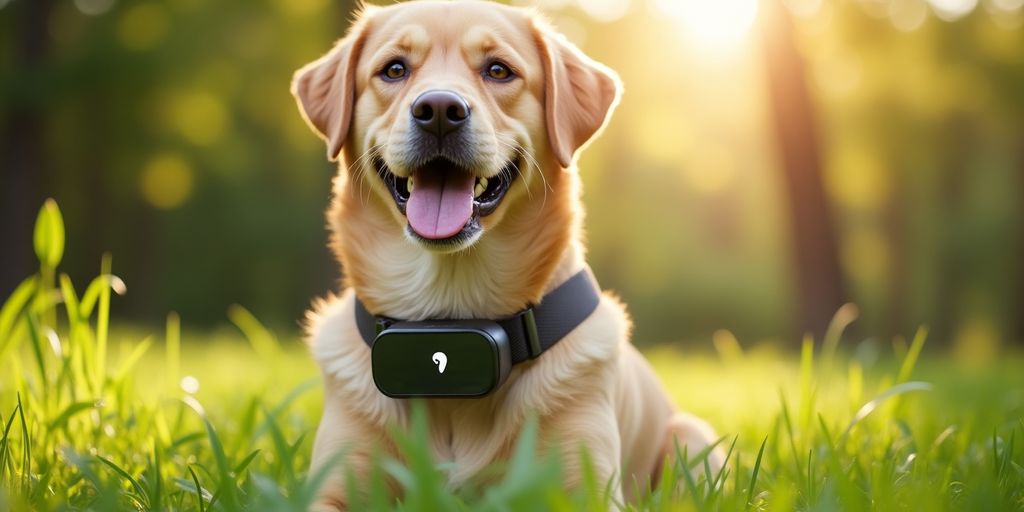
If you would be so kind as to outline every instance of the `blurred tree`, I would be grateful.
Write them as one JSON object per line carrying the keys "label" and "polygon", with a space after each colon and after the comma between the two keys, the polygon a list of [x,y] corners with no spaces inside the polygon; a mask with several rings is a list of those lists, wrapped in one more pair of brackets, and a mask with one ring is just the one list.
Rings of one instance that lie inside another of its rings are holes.
{"label": "blurred tree", "polygon": [[[864,332],[906,335],[923,322],[931,326],[935,341],[952,339],[969,319],[1024,340],[1024,140],[1024,6],[1018,0],[962,1],[960,16],[938,15],[942,2],[923,0],[763,0],[758,3],[763,34],[755,38],[728,7],[756,0],[685,2],[674,0],[549,1],[541,6],[582,50],[618,71],[627,85],[623,103],[606,131],[582,157],[591,263],[607,286],[621,293],[635,314],[638,342],[707,340],[716,329],[727,328],[743,340],[778,336],[794,326],[820,332],[839,303],[848,298],[860,305]],[[342,34],[355,4],[352,0],[0,0],[0,297],[30,270],[32,219],[46,195],[59,200],[69,229],[65,270],[75,281],[93,276],[102,251],[114,253],[114,271],[128,282],[130,294],[114,311],[137,322],[160,322],[173,309],[192,327],[209,327],[223,321],[225,308],[238,301],[275,328],[294,329],[310,299],[336,285],[337,266],[326,249],[323,216],[334,170],[318,141],[303,124],[287,91],[293,70],[320,55]],[[616,15],[593,10],[613,4],[627,7]]]}
{"label": "blurred tree", "polygon": [[0,263],[0,292],[12,290],[33,268],[29,242],[31,238],[34,212],[41,206],[45,177],[49,167],[44,146],[44,132],[41,97],[37,89],[44,80],[45,64],[50,42],[47,32],[47,26],[52,8],[52,0],[17,1],[7,9],[12,11],[2,22],[9,44],[7,52],[0,61],[0,68],[4,77],[14,77],[16,72],[21,78],[17,80],[6,78],[0,82],[0,90],[14,101],[5,101],[6,111],[0,123],[0,217],[0,239],[5,247]]}
{"label": "blurred tree", "polygon": [[794,42],[793,25],[789,11],[777,0],[763,0],[761,30],[775,138],[781,163],[782,180],[788,193],[793,262],[797,278],[798,328],[818,336],[823,334],[830,320],[845,298],[833,220],[823,183],[818,129],[803,62]]}

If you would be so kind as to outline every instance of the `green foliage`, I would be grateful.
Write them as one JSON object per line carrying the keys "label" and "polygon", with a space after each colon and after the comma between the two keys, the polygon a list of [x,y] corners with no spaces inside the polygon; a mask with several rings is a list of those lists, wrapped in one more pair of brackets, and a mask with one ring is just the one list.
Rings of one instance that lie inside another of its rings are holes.
{"label": "green foliage", "polygon": [[[565,490],[562,460],[538,447],[538,422],[528,421],[509,460],[485,471],[482,477],[454,490],[445,484],[450,463],[438,463],[422,440],[428,436],[425,409],[414,402],[410,430],[393,432],[402,460],[379,455],[371,475],[347,475],[350,482],[364,481],[367,493],[349,493],[353,510],[447,511],[576,510],[1024,510],[1024,424],[1019,391],[1024,388],[1019,358],[1010,357],[981,373],[925,357],[923,329],[897,360],[872,361],[862,354],[845,355],[837,348],[843,330],[856,312],[842,309],[817,358],[809,340],[799,360],[738,351],[716,362],[695,357],[680,361],[676,352],[652,353],[653,362],[674,393],[691,397],[683,403],[710,417],[726,436],[720,442],[730,461],[722,471],[712,471],[704,456],[677,446],[677,456],[666,462],[654,491],[626,481],[640,501],[634,504],[615,503],[607,490],[620,483],[597,480],[586,453],[581,454],[579,486]],[[183,344],[178,315],[168,315],[163,354],[154,354],[155,338],[120,344],[115,358],[105,352],[111,292],[125,292],[106,257],[100,274],[80,297],[67,275],[60,275],[58,287],[41,272],[18,287],[0,310],[0,385],[0,510],[306,510],[327,473],[308,474],[310,443],[321,408],[314,393],[320,386],[306,352],[296,343],[283,343],[240,306],[229,313],[250,344],[194,337]],[[726,394],[727,384],[752,376],[760,387],[780,382],[780,405],[768,415],[753,391]],[[40,216],[40,224],[60,217],[55,204]],[[699,389],[711,390],[708,405],[699,406]],[[837,375],[844,362],[850,368],[847,380]],[[62,243],[51,229],[47,247]],[[110,339],[134,338],[116,329]],[[390,494],[392,487],[402,491],[397,501]],[[799,403],[795,416],[788,404]]]}

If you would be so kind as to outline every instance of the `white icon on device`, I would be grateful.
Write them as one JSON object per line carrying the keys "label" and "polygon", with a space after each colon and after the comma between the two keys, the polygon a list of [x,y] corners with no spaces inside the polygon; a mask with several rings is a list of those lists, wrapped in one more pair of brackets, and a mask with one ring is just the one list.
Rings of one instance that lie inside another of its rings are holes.
{"label": "white icon on device", "polygon": [[443,374],[445,370],[447,362],[447,357],[445,353],[441,352],[435,352],[432,356],[432,360],[434,364],[438,366],[438,371]]}

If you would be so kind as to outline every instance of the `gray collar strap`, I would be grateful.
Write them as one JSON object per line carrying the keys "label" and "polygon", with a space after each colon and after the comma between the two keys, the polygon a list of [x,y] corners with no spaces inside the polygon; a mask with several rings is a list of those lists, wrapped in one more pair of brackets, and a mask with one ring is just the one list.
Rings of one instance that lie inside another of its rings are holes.
{"label": "gray collar strap", "polygon": [[[588,268],[585,268],[543,297],[538,304],[531,305],[511,316],[495,320],[506,332],[510,343],[511,361],[513,365],[539,356],[567,335],[589,317],[600,303],[600,292]],[[377,335],[383,330],[400,320],[371,314],[356,296],[355,314],[358,330],[365,343],[372,348]]]}

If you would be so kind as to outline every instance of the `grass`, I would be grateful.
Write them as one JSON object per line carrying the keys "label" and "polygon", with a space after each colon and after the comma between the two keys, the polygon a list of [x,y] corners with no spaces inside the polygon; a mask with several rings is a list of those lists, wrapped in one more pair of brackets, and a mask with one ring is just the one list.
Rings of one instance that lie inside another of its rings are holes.
{"label": "grass", "polygon": [[[0,510],[305,510],[322,475],[306,474],[322,398],[316,368],[297,339],[279,340],[240,306],[227,312],[236,331],[183,335],[177,315],[169,314],[165,331],[148,337],[108,322],[113,295],[124,293],[124,284],[112,274],[110,257],[103,259],[100,275],[82,290],[56,271],[63,252],[63,226],[55,203],[43,207],[34,240],[41,270],[12,292],[0,314]],[[971,367],[927,351],[923,329],[908,344],[897,340],[892,351],[868,340],[847,351],[840,341],[844,328],[857,314],[847,306],[838,312],[831,331],[819,345],[806,340],[798,358],[764,345],[746,351],[726,332],[715,335],[716,354],[686,354],[669,347],[646,353],[677,403],[708,419],[722,432],[730,463],[721,474],[705,470],[699,454],[680,453],[664,473],[660,486],[628,510],[1024,510],[1024,360],[1011,353],[982,367]],[[381,458],[371,479],[369,497],[355,503],[354,510],[613,510],[621,506],[605,498],[609,483],[598,481],[584,468],[584,484],[571,492],[562,488],[558,458],[537,453],[533,426],[525,429],[511,461],[493,469],[494,483],[449,490],[444,484],[445,464],[433,461],[422,442],[426,429],[421,410],[409,434],[398,434],[404,461]],[[397,483],[405,497],[395,502],[383,491],[387,482]]]}

